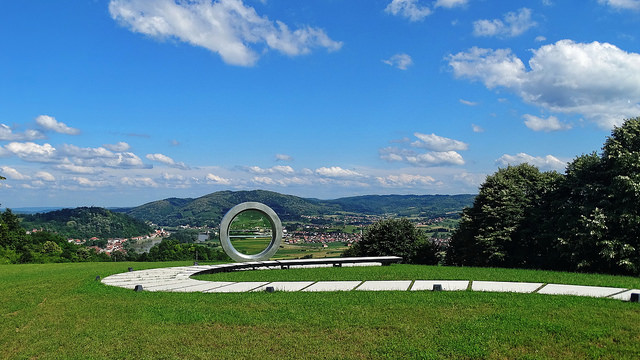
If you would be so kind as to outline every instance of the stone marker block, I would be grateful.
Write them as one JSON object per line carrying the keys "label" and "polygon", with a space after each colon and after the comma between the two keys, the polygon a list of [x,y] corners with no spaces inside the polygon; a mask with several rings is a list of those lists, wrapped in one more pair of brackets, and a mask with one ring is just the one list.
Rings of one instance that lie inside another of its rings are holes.
{"label": "stone marker block", "polygon": [[134,291],[139,292],[143,291],[143,286],[141,285],[136,285],[134,289]]}
{"label": "stone marker block", "polygon": [[634,302],[636,303],[640,302],[640,293],[631,293],[630,296],[630,302]]}
{"label": "stone marker block", "polygon": [[463,280],[416,280],[413,285],[411,289],[412,291],[429,290],[433,291],[435,285],[441,285],[443,291],[463,291],[467,289],[469,281]]}
{"label": "stone marker block", "polygon": [[442,284],[434,284],[432,290],[433,291],[442,291],[443,289]]}

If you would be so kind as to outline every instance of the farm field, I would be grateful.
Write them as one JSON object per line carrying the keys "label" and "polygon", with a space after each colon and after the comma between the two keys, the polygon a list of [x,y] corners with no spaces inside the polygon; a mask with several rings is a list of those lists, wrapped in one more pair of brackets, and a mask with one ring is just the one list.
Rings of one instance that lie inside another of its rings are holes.
{"label": "farm field", "polygon": [[[249,358],[278,359],[387,359],[391,358],[442,359],[537,359],[578,358],[631,359],[640,356],[640,305],[618,300],[532,294],[461,292],[429,292],[243,293],[219,294],[138,292],[104,285],[94,279],[125,271],[130,266],[136,269],[190,265],[187,261],[166,263],[91,263],[0,266],[0,359],[38,358],[103,359],[115,358],[148,359],[226,359]],[[217,274],[210,280],[324,280],[347,279],[372,280],[397,279],[464,279],[508,281],[535,281],[640,288],[640,278],[518,270],[393,265],[388,267],[259,271]]]}

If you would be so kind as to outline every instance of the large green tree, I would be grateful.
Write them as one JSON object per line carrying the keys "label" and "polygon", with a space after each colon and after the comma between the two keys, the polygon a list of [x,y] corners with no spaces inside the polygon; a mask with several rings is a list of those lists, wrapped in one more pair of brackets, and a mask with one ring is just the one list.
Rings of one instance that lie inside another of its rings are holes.
{"label": "large green tree", "polygon": [[399,256],[403,258],[403,262],[409,263],[428,264],[435,264],[438,262],[436,245],[426,238],[425,233],[419,229],[406,218],[392,218],[378,221],[368,227],[363,235],[362,240],[346,251],[344,256]]}
{"label": "large green tree", "polygon": [[459,227],[453,234],[447,254],[448,262],[458,265],[519,267],[540,267],[542,262],[546,262],[549,253],[547,244],[539,244],[539,238],[532,236],[532,227],[536,225],[542,215],[540,210],[546,195],[555,190],[561,176],[555,172],[540,172],[535,166],[525,164],[500,169],[483,183],[472,207],[464,210]]}

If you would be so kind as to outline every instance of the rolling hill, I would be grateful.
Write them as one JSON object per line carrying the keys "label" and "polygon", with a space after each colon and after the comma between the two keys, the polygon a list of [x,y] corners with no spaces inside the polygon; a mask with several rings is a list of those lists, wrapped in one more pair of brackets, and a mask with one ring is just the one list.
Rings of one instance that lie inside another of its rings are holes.
{"label": "rolling hill", "polygon": [[283,221],[295,221],[300,219],[302,215],[327,215],[345,213],[349,213],[373,215],[384,215],[432,217],[446,216],[459,213],[464,207],[471,206],[476,195],[377,195],[350,197],[331,200],[324,200],[304,198],[267,191],[259,190],[252,191],[225,191],[217,192],[193,199],[189,198],[185,199],[171,198],[152,202],[133,208],[117,210],[138,219],[166,226],[190,225],[195,226],[217,226],[226,212],[232,207],[240,203],[248,201],[255,201],[263,203],[272,208]]}

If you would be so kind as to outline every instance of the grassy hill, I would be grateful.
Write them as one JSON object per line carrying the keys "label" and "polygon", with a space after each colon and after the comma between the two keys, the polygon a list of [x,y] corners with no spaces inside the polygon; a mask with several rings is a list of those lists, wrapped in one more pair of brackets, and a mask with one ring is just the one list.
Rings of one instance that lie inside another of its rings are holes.
{"label": "grassy hill", "polygon": [[322,215],[344,213],[353,213],[374,215],[391,214],[402,216],[413,216],[432,217],[461,212],[463,208],[472,204],[475,195],[400,195],[351,197],[332,200],[309,199],[267,191],[256,190],[254,191],[223,191],[210,194],[194,199],[181,199],[173,198],[152,202],[133,208],[120,210],[133,217],[143,220],[148,220],[160,225],[170,226],[185,225],[201,226],[206,225],[214,227],[218,225],[225,213],[232,207],[242,202],[253,201],[264,203],[273,209],[283,221],[298,221],[302,215]]}
{"label": "grassy hill", "polygon": [[[186,262],[168,263],[91,263],[0,266],[0,359],[362,359],[637,359],[640,355],[639,304],[608,299],[508,293],[405,291],[312,293],[240,293],[224,294],[140,292],[102,285],[95,277],[125,272],[130,265],[135,269],[190,265]],[[393,265],[363,269],[308,269],[297,278],[306,280],[335,279],[381,280],[386,279],[439,279],[445,277],[505,281],[577,282],[587,285],[607,285],[639,288],[640,280],[634,278],[513,270]],[[255,280],[282,272],[286,279],[296,278],[297,269],[220,274],[216,281],[224,281],[243,276]]]}

